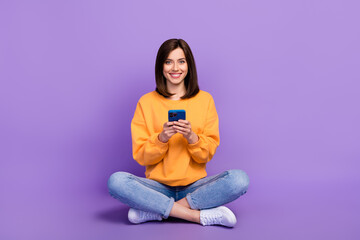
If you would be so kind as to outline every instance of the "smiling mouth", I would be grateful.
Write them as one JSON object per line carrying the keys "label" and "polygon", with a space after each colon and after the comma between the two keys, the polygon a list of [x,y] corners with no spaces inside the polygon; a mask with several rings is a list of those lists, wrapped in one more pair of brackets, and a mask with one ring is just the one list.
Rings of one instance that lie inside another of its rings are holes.
{"label": "smiling mouth", "polygon": [[179,78],[181,75],[181,73],[170,73],[171,77],[175,78]]}

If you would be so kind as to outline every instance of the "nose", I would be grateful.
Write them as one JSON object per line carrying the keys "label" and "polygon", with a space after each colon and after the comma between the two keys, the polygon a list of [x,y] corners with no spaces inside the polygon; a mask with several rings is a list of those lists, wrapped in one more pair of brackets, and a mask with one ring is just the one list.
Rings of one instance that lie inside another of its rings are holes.
{"label": "nose", "polygon": [[175,62],[173,66],[173,70],[172,68],[173,71],[178,71],[178,66],[176,62]]}

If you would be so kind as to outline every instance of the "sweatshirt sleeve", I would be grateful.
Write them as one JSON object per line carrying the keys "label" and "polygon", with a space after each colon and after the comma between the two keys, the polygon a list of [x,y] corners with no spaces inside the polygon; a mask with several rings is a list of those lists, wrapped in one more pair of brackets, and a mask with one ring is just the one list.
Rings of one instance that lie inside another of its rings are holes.
{"label": "sweatshirt sleeve", "polygon": [[211,99],[209,105],[208,111],[206,115],[204,130],[202,134],[197,134],[199,138],[198,142],[192,144],[188,144],[188,149],[190,154],[194,161],[198,163],[206,163],[210,161],[215,153],[217,148],[220,144],[219,129],[219,121],[214,102],[212,98]]}
{"label": "sweatshirt sleeve", "polygon": [[161,142],[158,138],[159,133],[155,133],[151,134],[150,133],[147,127],[142,108],[140,102],[138,102],[131,124],[132,146],[133,153],[133,157],[140,165],[144,166],[153,165],[162,161],[165,155],[168,150],[168,143]]}

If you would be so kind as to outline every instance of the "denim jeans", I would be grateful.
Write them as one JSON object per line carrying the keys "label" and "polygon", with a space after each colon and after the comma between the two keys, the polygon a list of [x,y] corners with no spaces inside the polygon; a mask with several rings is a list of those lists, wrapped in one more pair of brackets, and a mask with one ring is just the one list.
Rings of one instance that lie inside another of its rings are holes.
{"label": "denim jeans", "polygon": [[132,174],[125,172],[117,172],[111,175],[108,181],[108,187],[110,195],[133,208],[160,214],[164,219],[168,218],[174,202],[186,197],[189,204],[192,209],[199,209],[197,210],[212,208],[231,202],[245,194],[248,188],[249,179],[246,173],[241,170],[228,170],[216,175],[205,177],[193,183],[186,186],[178,186],[172,187],[147,178],[138,177]]}

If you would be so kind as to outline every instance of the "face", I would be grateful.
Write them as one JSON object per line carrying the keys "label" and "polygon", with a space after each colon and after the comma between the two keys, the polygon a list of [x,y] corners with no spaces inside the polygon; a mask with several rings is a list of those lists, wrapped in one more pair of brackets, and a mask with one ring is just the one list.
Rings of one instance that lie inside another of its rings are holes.
{"label": "face", "polygon": [[167,84],[177,85],[185,83],[184,82],[184,80],[188,72],[188,66],[186,60],[186,58],[184,52],[181,48],[178,48],[172,51],[171,51],[163,66],[163,74],[164,76],[167,80]]}

